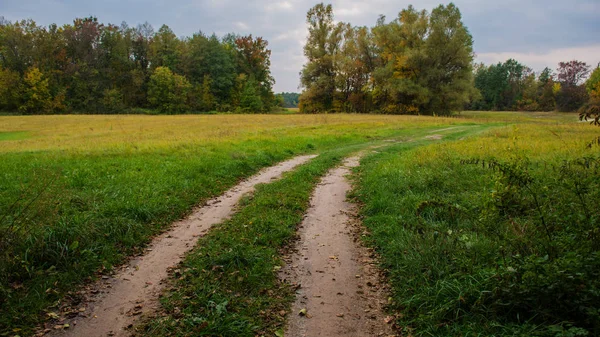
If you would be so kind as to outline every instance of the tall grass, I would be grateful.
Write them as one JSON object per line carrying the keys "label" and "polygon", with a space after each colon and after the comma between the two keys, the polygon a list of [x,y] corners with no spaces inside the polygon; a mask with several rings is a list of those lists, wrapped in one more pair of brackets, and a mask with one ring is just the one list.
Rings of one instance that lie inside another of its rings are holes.
{"label": "tall grass", "polygon": [[550,121],[534,124],[526,123],[492,130],[483,136],[411,150],[396,149],[367,157],[361,167],[356,195],[364,204],[364,222],[371,232],[370,243],[379,251],[393,287],[393,305],[398,325],[407,335],[426,336],[595,336],[600,334],[600,259],[598,242],[600,211],[596,202],[600,196],[600,147],[589,141],[598,137],[598,129],[583,124]]}

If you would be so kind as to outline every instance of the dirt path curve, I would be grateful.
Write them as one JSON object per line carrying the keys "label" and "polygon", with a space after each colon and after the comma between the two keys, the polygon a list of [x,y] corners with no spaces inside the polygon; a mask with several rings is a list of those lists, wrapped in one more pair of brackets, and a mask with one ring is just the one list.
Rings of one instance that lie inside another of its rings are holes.
{"label": "dirt path curve", "polygon": [[330,171],[321,181],[314,192],[311,201],[311,206],[299,230],[300,240],[287,266],[283,268],[280,277],[299,286],[289,319],[285,337],[342,336],[387,336],[391,334],[391,328],[385,323],[382,308],[385,304],[384,292],[378,281],[378,273],[370,254],[366,248],[362,247],[357,237],[362,231],[352,214],[356,211],[355,206],[346,201],[346,195],[351,187],[346,177],[350,172],[350,168],[359,166],[359,156],[347,159],[343,165]]}
{"label": "dirt path curve", "polygon": [[107,291],[99,294],[89,302],[88,306],[81,316],[70,320],[70,328],[54,334],[61,336],[125,336],[130,335],[125,329],[136,321],[137,317],[153,311],[158,304],[158,297],[163,287],[161,283],[168,275],[168,269],[180,262],[184,254],[193,248],[199,236],[207,232],[210,227],[223,221],[232,215],[236,205],[242,196],[252,191],[256,184],[267,183],[280,177],[284,172],[289,171],[315,157],[316,156],[300,156],[263,170],[256,175],[232,188],[220,197],[210,200],[207,205],[196,210],[189,217],[174,224],[172,229],[156,238],[150,246],[146,255],[134,259],[113,277],[101,280],[95,289],[103,289]]}

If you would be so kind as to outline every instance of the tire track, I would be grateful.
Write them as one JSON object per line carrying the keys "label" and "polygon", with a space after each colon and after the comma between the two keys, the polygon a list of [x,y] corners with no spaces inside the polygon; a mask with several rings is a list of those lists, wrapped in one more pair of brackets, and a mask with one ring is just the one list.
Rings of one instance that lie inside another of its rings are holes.
{"label": "tire track", "polygon": [[296,300],[292,307],[285,336],[297,337],[328,336],[387,336],[391,334],[391,328],[386,323],[382,310],[385,303],[384,290],[378,280],[378,272],[368,250],[360,245],[360,240],[355,239],[355,234],[363,232],[352,215],[356,210],[356,206],[346,201],[346,194],[352,188],[346,178],[351,168],[359,165],[359,156],[346,159],[343,165],[330,171],[321,181],[314,192],[311,201],[311,206],[299,230],[300,239],[288,264],[281,272],[280,277],[298,287]]}
{"label": "tire track", "polygon": [[145,255],[133,259],[112,277],[105,276],[92,287],[91,296],[81,310],[81,315],[63,322],[68,324],[68,329],[52,332],[51,335],[60,336],[126,336],[130,334],[126,329],[136,323],[137,318],[154,312],[158,305],[158,298],[163,287],[162,281],[168,277],[168,269],[177,265],[182,259],[184,254],[192,249],[200,236],[206,233],[212,226],[225,220],[233,214],[236,206],[242,196],[253,191],[255,185],[280,178],[283,173],[291,170],[315,157],[311,156],[300,156],[263,170],[256,175],[242,182],[219,197],[211,200],[205,206],[198,209],[185,219],[174,223],[171,229],[157,237],[150,245]]}

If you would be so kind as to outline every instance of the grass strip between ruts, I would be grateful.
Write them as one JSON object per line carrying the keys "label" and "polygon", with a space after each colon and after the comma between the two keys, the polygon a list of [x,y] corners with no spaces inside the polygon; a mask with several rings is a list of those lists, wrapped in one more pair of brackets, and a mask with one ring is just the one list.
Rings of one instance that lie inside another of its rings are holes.
{"label": "grass strip between ruts", "polygon": [[293,299],[293,289],[277,280],[277,271],[282,264],[279,251],[292,240],[309,204],[311,193],[321,177],[331,168],[337,165],[348,154],[361,148],[352,146],[324,153],[275,182],[258,186],[254,194],[242,200],[241,209],[233,218],[214,228],[205,236],[199,240],[198,246],[187,256],[173,276],[172,287],[162,299],[163,312],[138,330],[142,335],[249,336],[279,334],[285,319],[282,310],[286,310]]}

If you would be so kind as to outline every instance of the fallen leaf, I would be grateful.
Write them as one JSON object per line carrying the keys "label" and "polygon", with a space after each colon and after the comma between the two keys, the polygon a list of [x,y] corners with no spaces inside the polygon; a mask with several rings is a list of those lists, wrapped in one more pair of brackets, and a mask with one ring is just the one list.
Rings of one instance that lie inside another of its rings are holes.
{"label": "fallen leaf", "polygon": [[53,319],[58,319],[59,317],[59,315],[53,312],[49,312],[48,311],[47,316]]}

